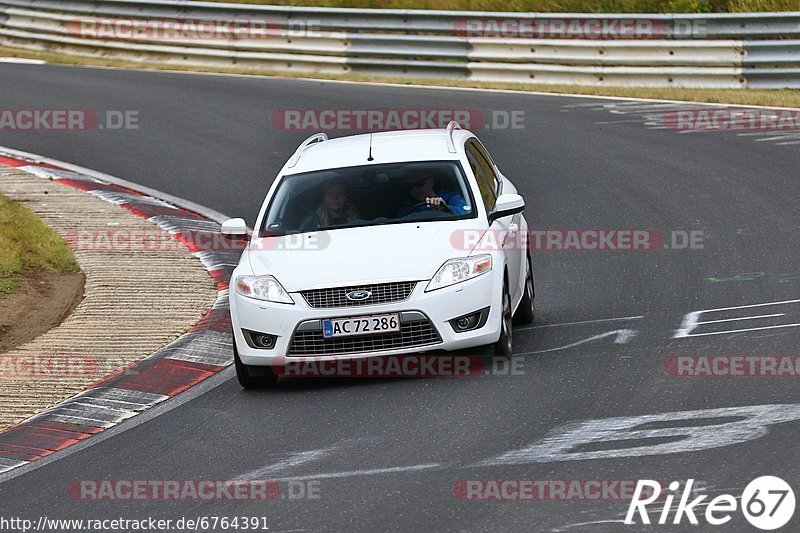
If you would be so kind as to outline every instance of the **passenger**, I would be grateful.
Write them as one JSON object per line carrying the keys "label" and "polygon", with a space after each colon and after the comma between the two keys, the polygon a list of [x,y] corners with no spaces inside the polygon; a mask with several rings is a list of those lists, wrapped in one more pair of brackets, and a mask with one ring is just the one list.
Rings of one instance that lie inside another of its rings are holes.
{"label": "passenger", "polygon": [[301,230],[304,231],[335,226],[344,225],[359,217],[358,211],[353,204],[350,198],[349,192],[345,184],[338,180],[330,180],[323,185],[322,203],[313,214],[309,215],[301,225]]}
{"label": "passenger", "polygon": [[397,217],[403,217],[416,212],[422,212],[443,209],[455,215],[462,215],[469,212],[469,207],[464,197],[460,191],[452,190],[434,190],[434,176],[430,170],[419,169],[410,171],[405,175],[405,182],[408,187],[409,195],[405,203],[397,212]]}

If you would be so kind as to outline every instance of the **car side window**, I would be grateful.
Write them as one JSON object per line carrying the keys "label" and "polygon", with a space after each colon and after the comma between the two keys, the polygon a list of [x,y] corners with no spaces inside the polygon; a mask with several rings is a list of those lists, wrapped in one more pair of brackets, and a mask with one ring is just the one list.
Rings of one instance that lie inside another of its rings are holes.
{"label": "car side window", "polygon": [[491,157],[486,149],[479,140],[473,139],[476,148],[486,162],[488,168],[494,184],[494,188],[496,195],[499,195],[501,190],[501,181],[499,176],[495,170],[495,166]]}
{"label": "car side window", "polygon": [[487,156],[485,156],[478,144],[474,139],[469,139],[465,146],[467,157],[478,184],[483,201],[487,211],[491,211],[494,207],[496,199],[497,178]]}

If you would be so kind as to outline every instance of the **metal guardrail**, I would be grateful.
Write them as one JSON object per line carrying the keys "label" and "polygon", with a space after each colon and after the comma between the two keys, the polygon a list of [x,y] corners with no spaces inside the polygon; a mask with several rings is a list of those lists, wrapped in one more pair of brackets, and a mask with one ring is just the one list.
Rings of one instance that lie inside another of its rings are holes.
{"label": "metal guardrail", "polygon": [[[91,57],[200,67],[309,73],[360,73],[397,77],[421,77],[559,84],[744,88],[800,88],[800,12],[703,15],[613,15],[502,13],[290,7],[163,0],[0,0],[0,45]],[[236,32],[204,38],[176,39],[158,31],[145,31],[131,37],[119,33],[87,35],[82,25],[100,21],[117,30],[133,23],[165,26],[173,22],[233,23]],[[257,34],[266,27],[270,34]]]}

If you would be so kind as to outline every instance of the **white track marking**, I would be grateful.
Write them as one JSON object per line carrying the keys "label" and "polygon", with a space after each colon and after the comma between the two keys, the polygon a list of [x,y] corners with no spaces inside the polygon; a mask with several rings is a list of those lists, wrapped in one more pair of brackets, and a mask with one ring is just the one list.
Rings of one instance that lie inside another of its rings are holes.
{"label": "white track marking", "polygon": [[699,333],[695,334],[685,335],[688,337],[694,337],[714,335],[729,334],[734,334],[744,332],[764,330],[785,328],[794,327],[800,327],[800,323],[796,323],[792,324],[780,325],[747,328],[727,331]]}
{"label": "white track marking", "polygon": [[568,530],[575,528],[593,525],[600,524],[613,523],[617,523],[624,524],[624,520],[618,519],[619,520],[609,519],[607,520],[600,520],[580,523],[572,524],[558,528],[552,529],[551,532],[556,533]]}
{"label": "white track marking", "polygon": [[738,306],[719,308],[700,311],[701,312],[711,312],[740,309],[778,305],[800,302],[800,299],[794,299],[796,300],[791,300],[753,304]]}
{"label": "white track marking", "polygon": [[381,468],[362,470],[345,471],[329,473],[323,473],[308,475],[279,478],[272,479],[275,481],[296,481],[337,478],[341,478],[359,476],[366,476],[380,474],[386,474],[412,472],[443,468],[443,464],[434,463],[433,464],[411,465],[413,466]]}
{"label": "white track marking", "polygon": [[755,140],[757,142],[780,141],[787,139],[792,139],[797,137],[797,134],[783,134],[785,135],[780,135],[769,137],[760,138]]}
{"label": "white track marking", "polygon": [[28,64],[39,65],[46,64],[46,61],[26,58],[10,57],[0,57],[0,63],[19,64]]}
{"label": "white track marking", "polygon": [[[550,432],[544,437],[524,447],[509,451],[480,462],[474,466],[497,466],[630,457],[642,457],[668,454],[687,453],[729,446],[755,440],[768,434],[772,425],[800,420],[800,404],[779,404],[775,405],[761,405],[660,413],[651,415],[606,418],[567,423]],[[602,450],[578,451],[582,448],[599,444],[605,445]],[[609,443],[620,442],[618,448],[608,447]],[[695,425],[699,420],[709,420],[704,425]],[[652,428],[638,429],[648,424],[655,424]],[[641,441],[640,445],[630,445],[630,441]],[[648,443],[648,439],[657,439],[655,443]],[[658,442],[666,438],[669,442]]]}
{"label": "white track marking", "polygon": [[698,325],[703,324],[721,323],[726,322],[742,320],[746,320],[764,318],[776,317],[781,316],[785,316],[785,313],[778,313],[780,314],[759,315],[737,318],[722,319],[716,320],[697,322]]}
{"label": "white track marking", "polygon": [[[791,139],[796,139],[798,134],[796,130],[776,130],[749,132],[741,132],[734,129],[721,128],[717,129],[692,128],[688,129],[678,128],[667,121],[671,113],[696,110],[713,109],[712,106],[694,103],[687,104],[635,104],[624,102],[613,102],[563,106],[562,110],[567,111],[571,108],[587,109],[605,112],[614,117],[624,117],[619,120],[607,120],[595,122],[596,124],[609,125],[624,123],[642,123],[647,129],[670,130],[679,135],[685,135],[705,133],[717,133],[734,134],[751,138],[758,142],[770,142],[777,145]],[[749,106],[730,104],[720,104],[716,109],[722,109],[734,111],[740,109],[757,110],[760,106]],[[774,112],[777,118],[779,111],[797,111],[792,109],[776,108],[762,108]]]}
{"label": "white track marking", "polygon": [[[703,314],[716,312],[774,306],[791,304],[800,302],[798,299],[728,307],[695,311],[685,314],[680,326],[675,332],[671,338],[680,338],[726,334],[753,331],[794,327],[800,326],[800,323],[784,324],[719,331],[700,333],[692,333],[698,326],[705,324],[719,322],[734,322],[740,320],[751,320],[761,318],[775,317],[775,314],[765,315],[752,315],[729,319],[721,319],[717,321],[703,321],[699,320]],[[785,316],[784,312],[778,316]]]}
{"label": "white track marking", "polygon": [[562,350],[589,343],[609,337],[615,337],[614,344],[624,344],[630,341],[636,335],[636,331],[631,329],[620,329],[611,331],[590,337],[581,340],[564,346],[553,348],[529,352],[519,355],[528,355]]}
{"label": "white track marking", "polygon": [[545,328],[566,326],[607,322],[614,321],[621,321],[642,319],[644,316],[631,316],[627,317],[622,317],[603,319],[588,320],[553,324],[549,324],[519,328],[515,328],[515,331],[530,329],[541,329]]}
{"label": "white track marking", "polygon": [[321,449],[293,453],[287,458],[270,465],[248,472],[237,477],[236,480],[259,480],[271,477],[274,473],[322,459],[338,448],[336,447],[330,447]]}

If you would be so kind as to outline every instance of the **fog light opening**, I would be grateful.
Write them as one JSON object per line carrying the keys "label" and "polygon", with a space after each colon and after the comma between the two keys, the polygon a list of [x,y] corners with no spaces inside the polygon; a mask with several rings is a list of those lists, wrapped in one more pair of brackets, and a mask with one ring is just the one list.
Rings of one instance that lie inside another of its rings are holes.
{"label": "fog light opening", "polygon": [[260,349],[271,349],[275,347],[277,342],[277,336],[258,332],[248,331],[244,331],[246,340],[247,340],[250,347]]}
{"label": "fog light opening", "polygon": [[449,321],[455,332],[459,333],[473,330],[481,327],[485,324],[488,317],[488,313],[489,307],[463,316],[455,318]]}

